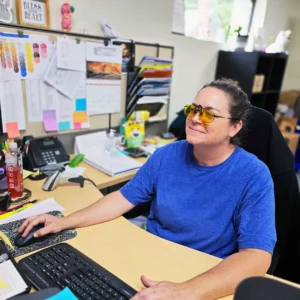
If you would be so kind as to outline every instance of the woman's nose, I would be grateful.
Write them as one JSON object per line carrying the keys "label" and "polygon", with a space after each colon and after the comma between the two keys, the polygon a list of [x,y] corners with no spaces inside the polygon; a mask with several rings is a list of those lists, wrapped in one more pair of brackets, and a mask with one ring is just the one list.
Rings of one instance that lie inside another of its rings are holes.
{"label": "woman's nose", "polygon": [[196,123],[200,123],[201,125],[202,122],[199,117],[200,115],[200,113],[198,112],[192,117],[192,121]]}

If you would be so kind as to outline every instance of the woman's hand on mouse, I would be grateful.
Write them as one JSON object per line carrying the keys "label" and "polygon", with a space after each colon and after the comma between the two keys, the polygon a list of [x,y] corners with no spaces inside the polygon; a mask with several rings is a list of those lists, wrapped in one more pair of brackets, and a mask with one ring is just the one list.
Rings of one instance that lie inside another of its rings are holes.
{"label": "woman's hand on mouse", "polygon": [[19,234],[23,232],[22,237],[26,237],[33,227],[38,225],[39,224],[44,224],[44,227],[35,232],[34,237],[39,237],[52,233],[56,233],[61,231],[65,229],[64,224],[64,218],[61,218],[57,217],[47,214],[42,214],[42,215],[31,217],[25,220],[24,222],[18,230]]}

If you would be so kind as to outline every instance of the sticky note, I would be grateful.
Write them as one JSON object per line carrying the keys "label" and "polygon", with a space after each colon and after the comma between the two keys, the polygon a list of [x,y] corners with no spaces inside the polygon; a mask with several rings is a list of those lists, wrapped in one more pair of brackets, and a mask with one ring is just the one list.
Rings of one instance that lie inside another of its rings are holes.
{"label": "sticky note", "polygon": [[6,130],[9,138],[15,138],[20,137],[20,134],[18,126],[18,122],[8,122],[10,123],[6,123]]}
{"label": "sticky note", "polygon": [[65,288],[57,294],[51,297],[46,299],[47,300],[78,300],[78,299],[71,291],[71,290],[67,287]]}
{"label": "sticky note", "polygon": [[85,111],[87,110],[86,99],[82,98],[83,99],[76,99],[76,110],[77,112],[81,111]]}
{"label": "sticky note", "polygon": [[44,127],[46,132],[57,131],[58,129],[56,117],[56,110],[43,110],[43,119]]}
{"label": "sticky note", "polygon": [[58,127],[60,131],[66,130],[70,130],[71,128],[71,123],[67,121],[68,122],[59,122]]}
{"label": "sticky note", "polygon": [[88,117],[86,112],[74,112],[73,115],[73,122],[76,123],[84,122],[88,122]]}
{"label": "sticky note", "polygon": [[73,123],[74,127],[74,129],[81,129],[82,127],[81,123]]}

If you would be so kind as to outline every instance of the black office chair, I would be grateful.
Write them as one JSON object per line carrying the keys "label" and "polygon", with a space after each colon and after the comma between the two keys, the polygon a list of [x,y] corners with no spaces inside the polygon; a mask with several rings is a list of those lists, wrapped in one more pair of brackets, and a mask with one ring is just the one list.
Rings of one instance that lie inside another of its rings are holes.
{"label": "black office chair", "polygon": [[[243,148],[247,151],[254,154],[268,166],[274,183],[275,200],[276,220],[277,241],[271,267],[268,272],[282,278],[299,283],[300,283],[300,197],[298,183],[294,169],[294,157],[289,148],[271,114],[264,110],[252,106],[250,110],[250,115],[248,125],[248,133],[243,140]],[[185,124],[178,136],[178,140],[186,139]]]}
{"label": "black office chair", "polygon": [[234,300],[300,300],[300,289],[286,284],[275,280],[263,277],[254,277],[243,280],[238,286],[235,293]]}

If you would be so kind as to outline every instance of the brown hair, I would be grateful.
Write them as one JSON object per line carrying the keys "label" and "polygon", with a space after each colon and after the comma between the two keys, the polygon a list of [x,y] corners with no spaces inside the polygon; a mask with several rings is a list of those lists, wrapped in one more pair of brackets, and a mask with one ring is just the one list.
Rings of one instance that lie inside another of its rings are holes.
{"label": "brown hair", "polygon": [[243,125],[241,129],[235,136],[231,138],[230,142],[235,145],[242,146],[242,138],[246,130],[250,105],[247,94],[241,89],[238,82],[231,79],[222,78],[213,81],[210,83],[203,86],[202,90],[208,87],[212,87],[218,89],[222,91],[229,96],[229,112],[232,118],[236,118],[239,120],[230,120],[231,124],[235,124],[239,122],[240,119],[243,123]]}

